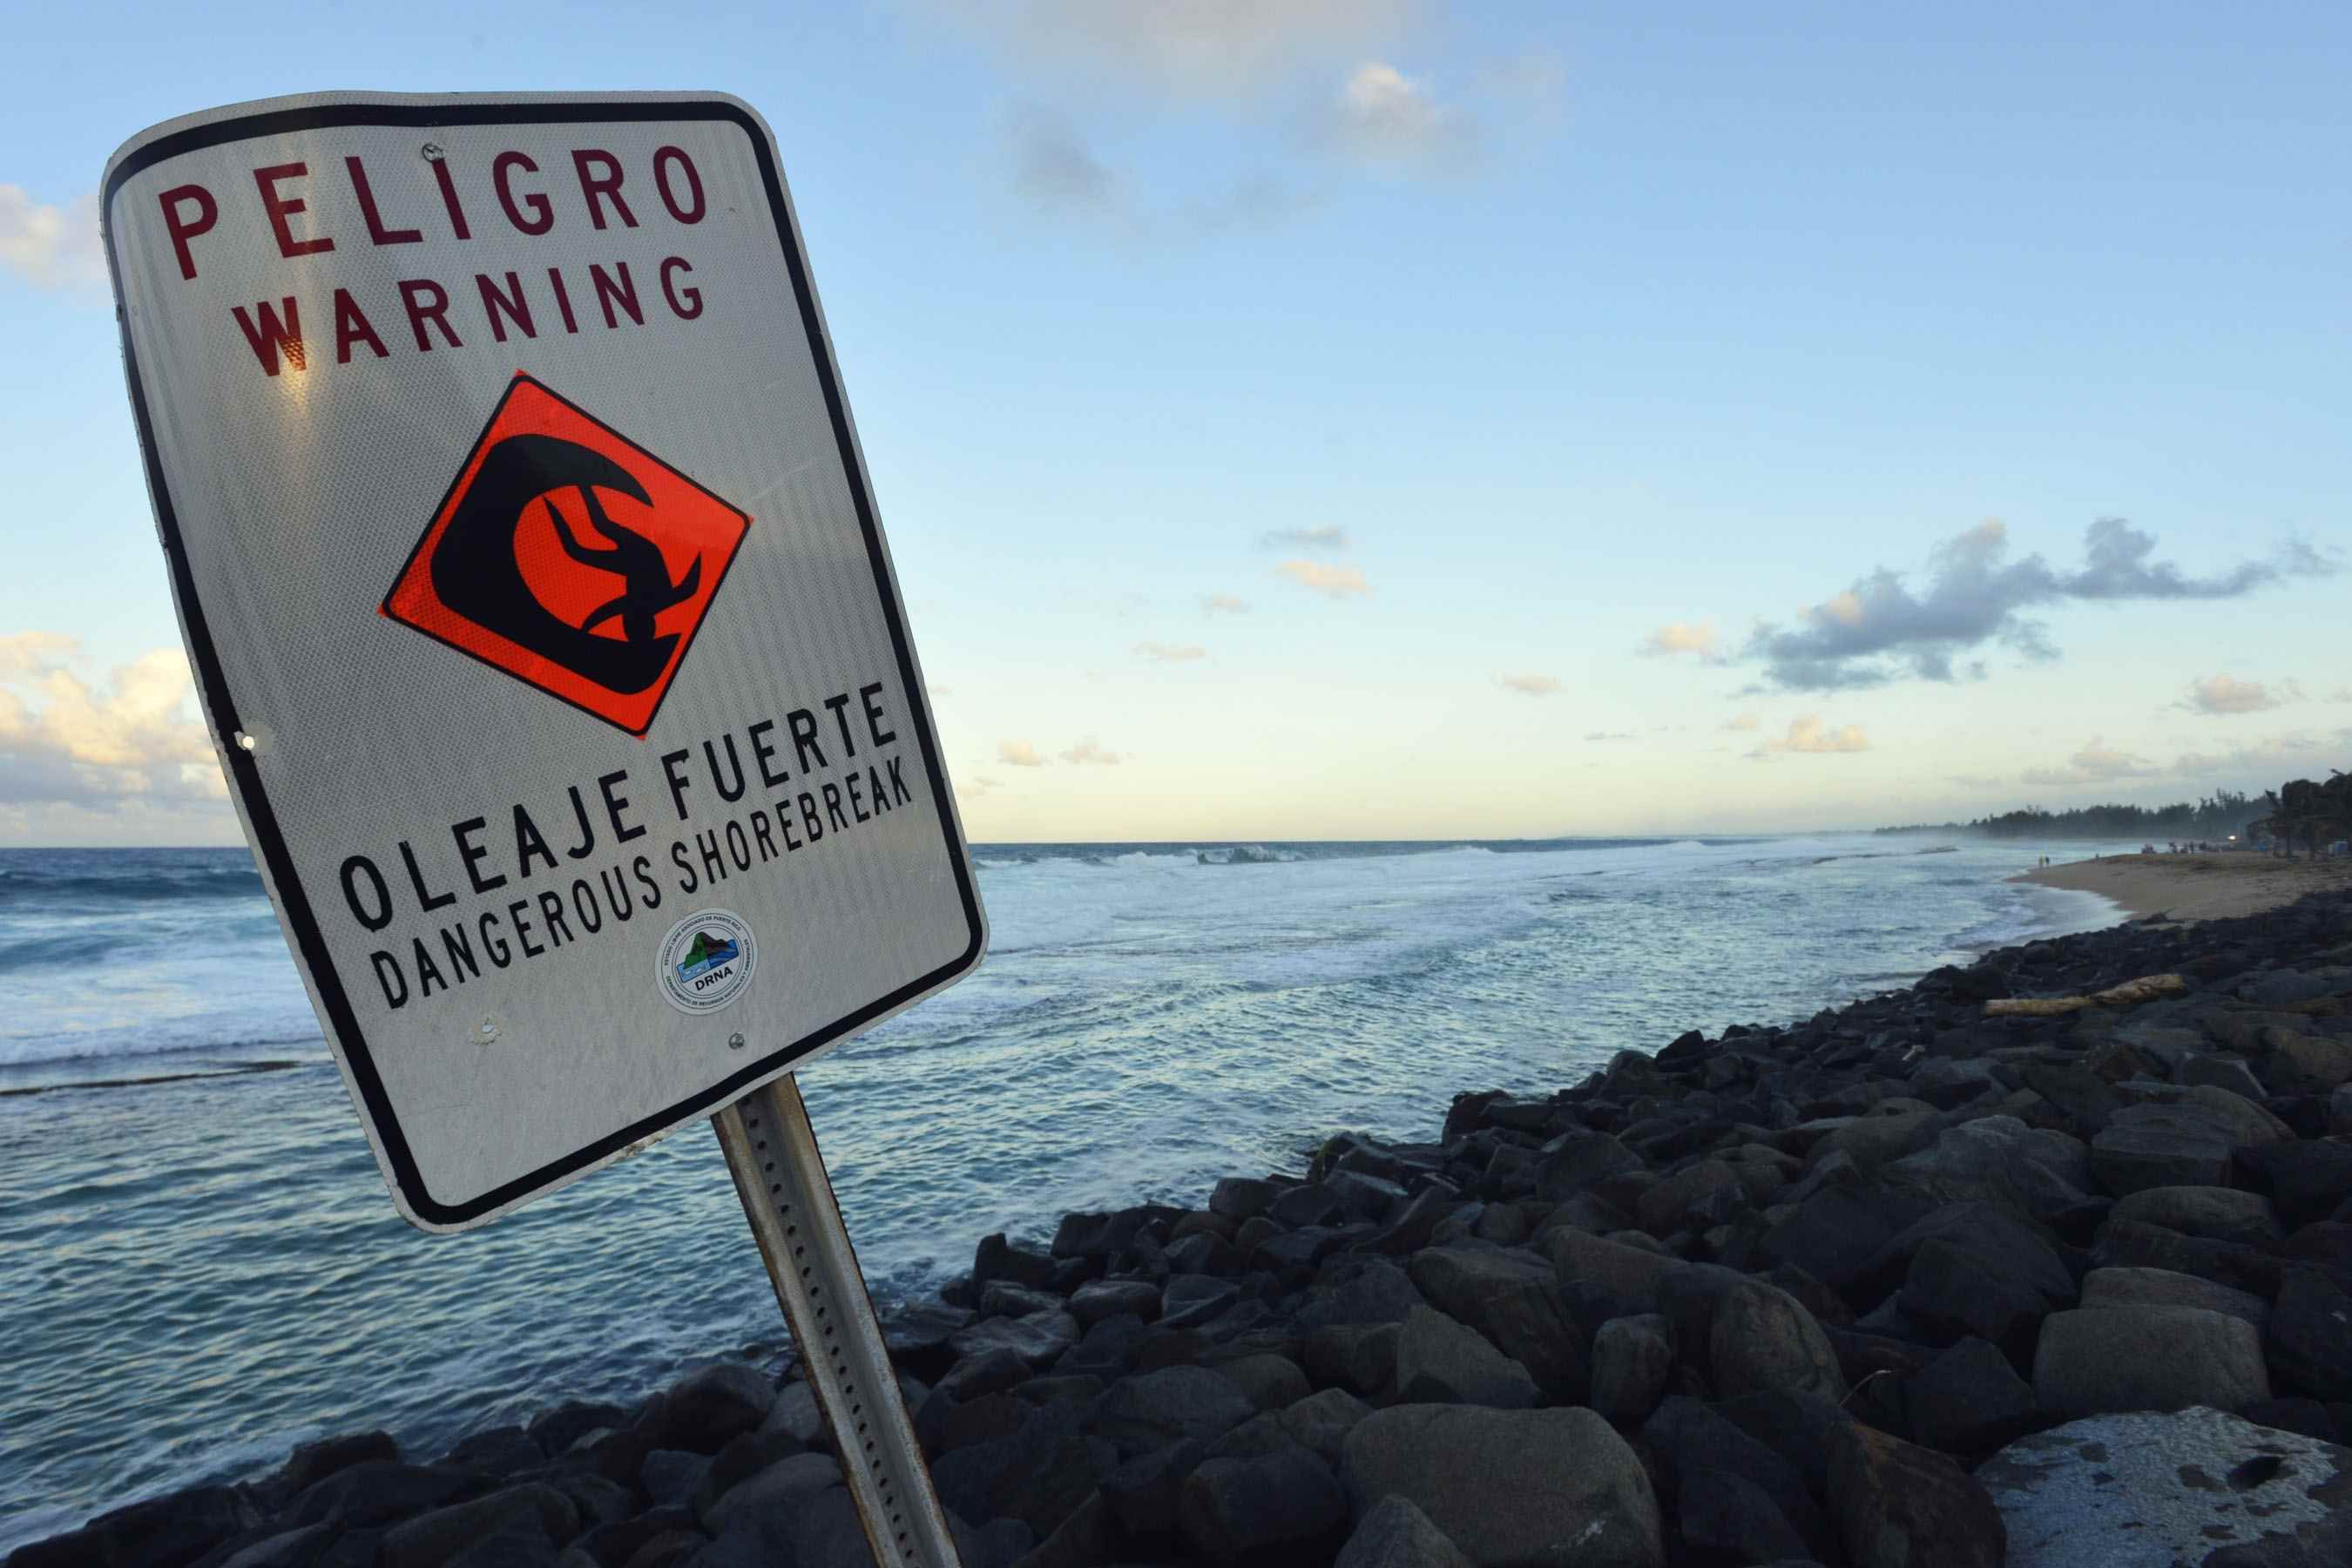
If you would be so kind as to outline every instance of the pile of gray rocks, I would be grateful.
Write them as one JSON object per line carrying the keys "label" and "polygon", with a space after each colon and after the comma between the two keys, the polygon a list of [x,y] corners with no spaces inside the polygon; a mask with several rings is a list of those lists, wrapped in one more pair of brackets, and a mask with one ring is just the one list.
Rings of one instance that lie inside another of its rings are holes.
{"label": "pile of gray rocks", "polygon": [[[1815,1563],[1829,1568],[2248,1568],[2351,1563],[2352,1260],[2352,898],[2327,894],[2267,915],[2192,927],[2145,924],[2011,949],[1794,1026],[1688,1035],[1545,1099],[1462,1095],[1430,1143],[1334,1137],[1302,1173],[1223,1180],[1201,1205],[1067,1215],[1047,1245],[982,1240],[970,1275],[888,1328],[907,1397],[969,1568],[1140,1563],[1622,1568]],[[736,1363],[707,1369],[635,1409],[570,1405],[421,1461],[374,1433],[309,1447],[274,1476],[138,1504],[10,1557],[10,1568],[834,1568],[869,1561],[809,1386]],[[2077,994],[2158,972],[2187,979],[2179,995],[2053,1016],[1987,1016],[1991,999]]]}

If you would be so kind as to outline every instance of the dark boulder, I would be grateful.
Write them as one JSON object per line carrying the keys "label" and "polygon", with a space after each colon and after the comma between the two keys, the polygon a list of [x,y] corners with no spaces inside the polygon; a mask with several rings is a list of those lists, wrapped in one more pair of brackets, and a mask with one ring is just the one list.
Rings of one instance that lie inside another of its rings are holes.
{"label": "dark boulder", "polygon": [[1288,1445],[1265,1456],[1210,1458],[1195,1468],[1182,1485],[1178,1508],[1179,1533],[1197,1551],[1217,1563],[1246,1560],[1280,1551],[1293,1562],[1320,1555],[1310,1549],[1320,1542],[1322,1553],[1328,1553],[1347,1524],[1349,1510],[1347,1495],[1328,1465],[1302,1447]]}
{"label": "dark boulder", "polygon": [[2000,1513],[1982,1487],[1950,1458],[1854,1422],[1838,1428],[1833,1438],[1828,1501],[1852,1568],[2003,1568],[2007,1554],[2007,1534]]}

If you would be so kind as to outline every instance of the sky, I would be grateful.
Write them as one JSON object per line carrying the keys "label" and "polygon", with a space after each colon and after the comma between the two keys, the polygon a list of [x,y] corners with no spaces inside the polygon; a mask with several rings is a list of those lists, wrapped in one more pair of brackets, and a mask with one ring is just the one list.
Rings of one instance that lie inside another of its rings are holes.
{"label": "sky", "polygon": [[780,142],[969,832],[976,840],[1450,838],[1857,827],[2115,799],[2158,803],[2352,767],[2352,12],[2339,5],[1449,5],[1409,0],[886,0],[866,6],[570,8],[509,21],[493,6],[58,5],[18,16],[0,134],[0,425],[13,555],[0,577],[0,845],[237,842],[188,679],[141,470],[95,227],[96,177],[112,149],[147,124],[210,105],[306,90],[726,89],[759,107]]}

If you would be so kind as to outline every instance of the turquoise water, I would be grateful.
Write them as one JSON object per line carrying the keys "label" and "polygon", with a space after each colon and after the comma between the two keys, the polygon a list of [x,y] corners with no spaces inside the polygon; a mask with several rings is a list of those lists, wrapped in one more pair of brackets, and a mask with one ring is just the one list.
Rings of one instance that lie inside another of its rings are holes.
{"label": "turquoise water", "polygon": [[[1987,947],[2114,918],[2102,900],[2008,885],[2000,878],[2058,847],[1855,837],[1474,846],[1287,845],[1276,863],[1207,864],[1184,846],[982,847],[975,854],[994,942],[978,975],[811,1068],[803,1088],[877,1300],[908,1298],[959,1271],[987,1231],[1045,1236],[1062,1212],[1159,1199],[1198,1202],[1219,1174],[1297,1166],[1338,1128],[1427,1138],[1459,1089],[1560,1087],[1628,1046],[1653,1050],[1683,1030],[1799,1017]],[[396,1218],[244,851],[0,851],[0,1552],[139,1495],[274,1464],[293,1441],[379,1425],[424,1452],[569,1396],[635,1398],[698,1359],[780,1342],[781,1321],[710,1133],[699,1125],[480,1232],[429,1237]]]}

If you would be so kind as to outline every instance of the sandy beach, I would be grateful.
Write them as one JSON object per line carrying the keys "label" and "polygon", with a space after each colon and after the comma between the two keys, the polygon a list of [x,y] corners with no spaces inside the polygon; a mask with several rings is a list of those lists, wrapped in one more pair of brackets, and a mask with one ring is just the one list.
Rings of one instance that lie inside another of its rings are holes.
{"label": "sandy beach", "polygon": [[2136,919],[2159,914],[2182,921],[2248,915],[2280,907],[2313,891],[2352,887],[2352,861],[2284,860],[2251,853],[2204,855],[2132,855],[2068,862],[2018,874],[2010,880],[2095,893],[2119,904]]}

